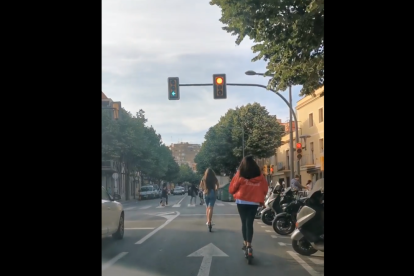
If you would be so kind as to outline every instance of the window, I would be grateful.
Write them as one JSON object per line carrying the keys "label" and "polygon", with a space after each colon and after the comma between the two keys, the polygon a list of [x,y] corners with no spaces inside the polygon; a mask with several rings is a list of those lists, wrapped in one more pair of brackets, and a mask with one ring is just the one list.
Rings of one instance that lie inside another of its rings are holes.
{"label": "window", "polygon": [[110,199],[106,190],[103,186],[102,188],[102,200],[110,200]]}
{"label": "window", "polygon": [[313,125],[313,113],[309,114],[309,127],[312,127]]}
{"label": "window", "polygon": [[323,122],[323,108],[320,108],[319,111],[319,123]]}
{"label": "window", "polygon": [[323,153],[324,148],[323,139],[319,139],[319,143],[320,153]]}

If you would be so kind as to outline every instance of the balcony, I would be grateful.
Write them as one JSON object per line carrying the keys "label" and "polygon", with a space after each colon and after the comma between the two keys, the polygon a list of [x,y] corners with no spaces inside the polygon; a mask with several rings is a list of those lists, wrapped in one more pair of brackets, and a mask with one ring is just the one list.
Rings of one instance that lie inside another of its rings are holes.
{"label": "balcony", "polygon": [[276,170],[277,172],[281,172],[290,171],[290,167],[288,163],[287,165],[285,162],[277,162]]}
{"label": "balcony", "polygon": [[300,161],[301,167],[315,167],[317,162],[315,154],[312,155],[311,153],[304,153],[306,154],[302,154],[302,157]]}

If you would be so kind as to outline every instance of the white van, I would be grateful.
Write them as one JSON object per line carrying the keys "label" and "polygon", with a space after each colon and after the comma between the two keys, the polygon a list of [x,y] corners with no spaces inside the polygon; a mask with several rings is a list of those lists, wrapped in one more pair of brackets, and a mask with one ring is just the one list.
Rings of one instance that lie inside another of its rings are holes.
{"label": "white van", "polygon": [[159,197],[159,193],[157,189],[154,187],[150,185],[146,186],[142,186],[139,192],[142,199],[150,199],[157,198]]}

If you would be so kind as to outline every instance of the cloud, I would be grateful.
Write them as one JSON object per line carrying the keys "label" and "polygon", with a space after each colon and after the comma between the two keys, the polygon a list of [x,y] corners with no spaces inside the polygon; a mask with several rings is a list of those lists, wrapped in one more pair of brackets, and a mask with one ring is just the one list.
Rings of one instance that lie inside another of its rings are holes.
{"label": "cloud", "polygon": [[[288,118],[288,109],[285,103],[272,93],[261,88],[227,86],[227,100],[213,100],[213,87],[180,87],[181,100],[177,101],[169,101],[167,95],[167,77],[180,77],[180,83],[212,83],[212,75],[216,73],[226,73],[227,83],[256,83],[266,85],[268,80],[258,76],[247,76],[243,73],[248,70],[265,71],[266,63],[262,61],[252,63],[251,59],[255,56],[251,50],[253,42],[246,39],[239,47],[235,43],[235,37],[222,30],[219,20],[222,11],[216,6],[209,5],[209,1],[179,0],[162,1],[158,0],[102,0],[102,89],[109,98],[122,102],[122,106],[133,114],[140,109],[145,110],[149,125],[153,125],[157,132],[161,134],[166,144],[181,141],[201,143],[208,128],[218,122],[228,109],[254,102],[258,102],[266,107],[271,114],[276,115],[284,121]],[[299,88],[294,87],[294,103],[298,100]],[[288,98],[287,92],[283,92],[284,97]]]}

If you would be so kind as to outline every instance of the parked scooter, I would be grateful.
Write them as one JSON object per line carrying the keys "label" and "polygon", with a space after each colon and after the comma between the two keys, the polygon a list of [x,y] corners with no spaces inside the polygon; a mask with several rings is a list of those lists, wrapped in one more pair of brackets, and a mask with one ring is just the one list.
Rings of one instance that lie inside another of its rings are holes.
{"label": "parked scooter", "polygon": [[319,251],[324,251],[324,178],[317,180],[308,196],[309,197],[304,207],[298,212],[297,217],[296,228],[291,237],[293,250],[302,255],[309,256]]}
{"label": "parked scooter", "polygon": [[[261,217],[261,213],[264,208],[265,210],[265,206],[264,205],[262,206],[258,206],[255,217],[255,219],[260,219]],[[272,187],[270,187],[266,196],[265,197],[265,203],[267,199],[268,199],[272,192],[274,188]]]}
{"label": "parked scooter", "polygon": [[[281,235],[289,235],[295,230],[295,226],[297,214],[302,207],[304,206],[307,199],[308,198],[304,197],[299,199],[293,200],[285,207],[283,208],[283,212],[278,213],[272,223],[273,228],[275,232]],[[289,190],[293,197],[293,192],[290,187]]]}
{"label": "parked scooter", "polygon": [[283,187],[278,183],[277,183],[271,195],[266,202],[265,205],[266,209],[262,210],[261,217],[263,222],[268,225],[272,225],[272,222],[277,214],[283,212],[283,208],[290,202],[293,200],[293,194],[290,190],[290,188],[283,192]]}

